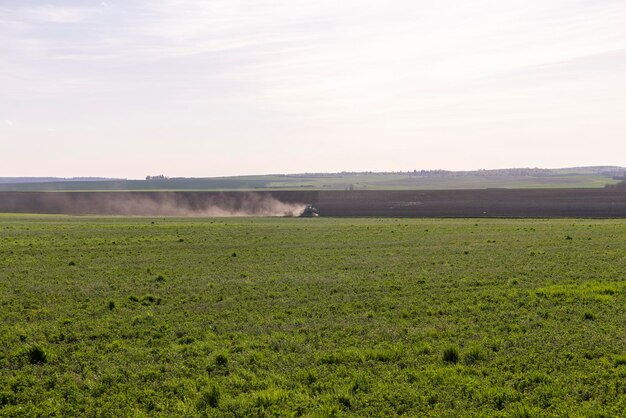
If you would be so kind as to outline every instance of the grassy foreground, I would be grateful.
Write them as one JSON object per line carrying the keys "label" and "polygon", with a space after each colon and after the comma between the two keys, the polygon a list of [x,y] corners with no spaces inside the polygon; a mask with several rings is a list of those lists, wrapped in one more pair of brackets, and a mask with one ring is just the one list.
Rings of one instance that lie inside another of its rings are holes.
{"label": "grassy foreground", "polygon": [[0,215],[0,416],[346,416],[621,416],[626,409],[626,220],[600,220],[211,219],[84,218]]}

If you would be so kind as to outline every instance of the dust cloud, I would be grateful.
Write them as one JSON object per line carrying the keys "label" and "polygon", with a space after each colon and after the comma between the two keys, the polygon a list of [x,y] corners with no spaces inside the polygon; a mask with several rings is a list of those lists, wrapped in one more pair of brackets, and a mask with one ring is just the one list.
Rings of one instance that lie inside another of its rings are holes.
{"label": "dust cloud", "polygon": [[42,213],[89,214],[133,216],[248,217],[272,217],[299,216],[305,208],[305,204],[280,201],[268,193],[240,192],[206,193],[153,192],[121,192],[61,193],[52,192],[33,194],[21,194],[21,204],[16,202],[17,206],[31,207],[31,213]]}
{"label": "dust cloud", "polygon": [[280,201],[269,195],[254,193],[249,193],[237,196],[225,195],[210,196],[202,202],[189,201],[188,199],[181,199],[176,195],[169,195],[163,194],[147,196],[128,196],[124,199],[107,201],[106,212],[122,215],[149,215],[172,216],[221,217],[247,217],[256,216],[265,217],[298,216],[304,209],[306,205],[285,203]]}

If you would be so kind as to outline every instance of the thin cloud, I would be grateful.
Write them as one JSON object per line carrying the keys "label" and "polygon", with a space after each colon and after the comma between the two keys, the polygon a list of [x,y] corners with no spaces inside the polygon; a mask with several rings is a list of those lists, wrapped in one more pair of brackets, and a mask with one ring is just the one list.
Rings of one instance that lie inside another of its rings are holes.
{"label": "thin cloud", "polygon": [[46,23],[63,24],[84,22],[93,16],[98,12],[98,8],[88,7],[69,6],[44,4],[42,5],[37,5],[17,7],[12,11],[15,20],[32,23]]}
{"label": "thin cloud", "polygon": [[[0,84],[4,85],[0,108],[19,108],[14,120],[29,120],[28,130],[40,132],[61,123],[65,145],[81,153],[108,154],[112,137],[129,151],[147,149],[155,160],[170,154],[172,142],[184,149],[201,149],[223,162],[220,171],[238,161],[272,161],[271,171],[277,170],[276,161],[296,161],[285,153],[294,137],[317,142],[338,153],[327,160],[344,161],[342,150],[360,149],[353,162],[366,170],[378,156],[392,166],[396,153],[381,151],[380,138],[426,162],[444,153],[423,153],[420,144],[441,142],[446,150],[457,147],[460,158],[474,150],[512,141],[532,126],[536,137],[547,141],[568,135],[571,142],[555,147],[568,154],[577,138],[588,138],[591,128],[569,129],[585,120],[606,138],[603,149],[626,150],[618,143],[615,126],[626,129],[622,114],[626,89],[626,31],[626,3],[620,0],[524,0],[467,2],[460,0],[389,0],[385,1],[337,0],[131,0],[120,2],[5,0],[0,7],[0,54],[3,58]],[[323,170],[327,161],[322,150],[307,157],[319,161],[306,169]],[[432,164],[454,168],[441,159]],[[197,162],[196,170],[214,166]],[[409,168],[427,166],[417,161]]]}

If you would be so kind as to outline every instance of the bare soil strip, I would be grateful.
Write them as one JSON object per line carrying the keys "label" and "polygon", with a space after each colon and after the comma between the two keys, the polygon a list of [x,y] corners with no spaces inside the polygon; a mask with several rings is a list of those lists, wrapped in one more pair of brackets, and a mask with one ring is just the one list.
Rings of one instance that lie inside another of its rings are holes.
{"label": "bare soil strip", "polygon": [[[249,216],[266,216],[265,201],[297,205],[311,204],[319,210],[320,216],[345,217],[574,217],[619,218],[626,217],[626,189],[497,189],[473,190],[397,191],[283,191],[261,192],[21,192],[0,192],[0,213],[77,214],[159,216],[209,216],[213,213],[227,215],[229,210]],[[216,212],[212,208],[225,209]],[[280,214],[274,210],[271,215]]]}

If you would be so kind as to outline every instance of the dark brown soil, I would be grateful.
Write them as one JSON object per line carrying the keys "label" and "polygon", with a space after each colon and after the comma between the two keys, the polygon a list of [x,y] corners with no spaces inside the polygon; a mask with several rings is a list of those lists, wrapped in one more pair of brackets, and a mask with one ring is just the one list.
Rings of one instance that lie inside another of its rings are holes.
{"label": "dark brown soil", "polygon": [[[403,191],[284,191],[252,193],[257,201],[260,197],[269,197],[288,203],[311,204],[319,209],[320,216],[405,217],[626,217],[626,189],[498,189],[476,190]],[[0,192],[0,212],[5,213],[134,215],[168,215],[185,214],[192,215],[227,200],[229,207],[240,208],[250,201],[251,192],[183,192]]]}

